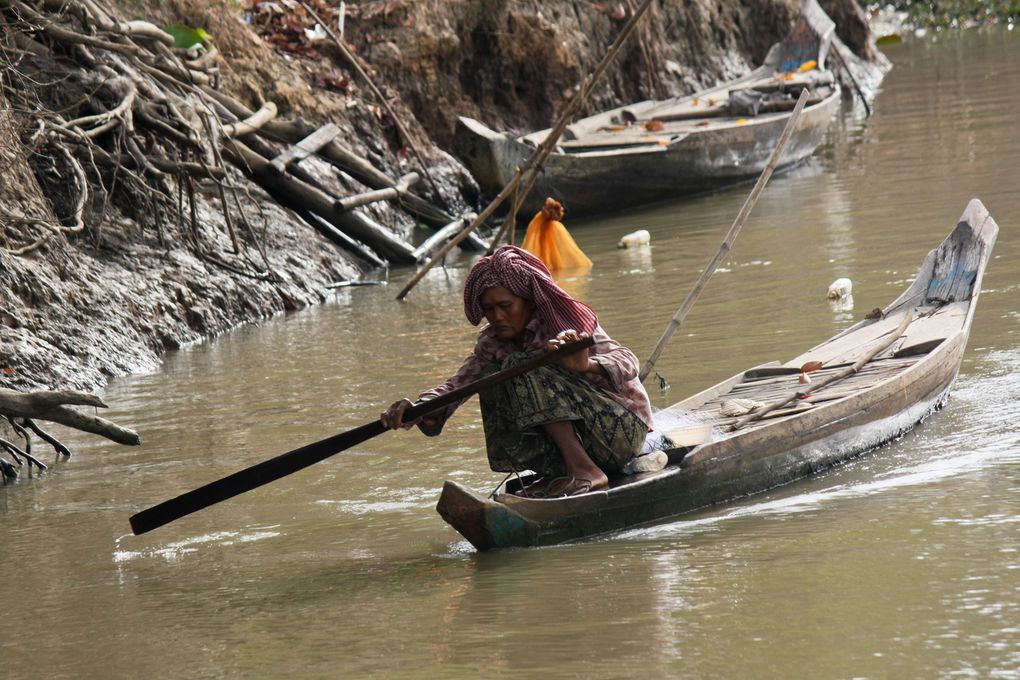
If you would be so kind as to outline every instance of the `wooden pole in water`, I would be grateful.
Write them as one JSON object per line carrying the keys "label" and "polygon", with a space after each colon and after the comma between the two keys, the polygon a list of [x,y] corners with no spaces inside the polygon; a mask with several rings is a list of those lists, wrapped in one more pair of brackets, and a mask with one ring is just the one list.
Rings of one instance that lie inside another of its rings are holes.
{"label": "wooden pole in water", "polygon": [[848,63],[841,53],[837,44],[833,43],[831,52],[837,57],[841,64],[843,70],[846,74],[863,104],[868,118],[871,114],[871,109],[867,97],[863,91]]}
{"label": "wooden pole in water", "polygon": [[[633,32],[639,20],[651,5],[653,0],[644,0],[628,21],[592,74],[588,77],[583,86],[572,98],[558,121],[543,142],[520,168],[518,167],[513,177],[490,204],[463,230],[443,247],[409,282],[400,292],[396,299],[403,300],[410,291],[436,263],[442,262],[448,252],[486,220],[507,197],[517,189],[525,173],[531,173],[528,189],[533,184],[543,162],[552,151],[567,125],[583,104],[622,46]],[[524,200],[525,193],[517,198],[518,204]]]}
{"label": "wooden pole in water", "polygon": [[741,229],[748,217],[758,198],[779,162],[782,154],[795,128],[808,97],[808,89],[803,88],[789,119],[767,164],[741,209],[713,259],[702,273],[691,292],[670,321],[649,357],[643,364],[638,378],[643,381],[651,371],[666,345],[677,330],[725,256],[730,250]]}

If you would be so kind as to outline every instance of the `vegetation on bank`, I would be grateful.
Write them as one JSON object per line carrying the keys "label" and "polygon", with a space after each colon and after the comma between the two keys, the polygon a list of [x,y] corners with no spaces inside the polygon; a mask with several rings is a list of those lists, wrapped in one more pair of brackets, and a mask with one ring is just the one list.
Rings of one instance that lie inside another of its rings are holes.
{"label": "vegetation on bank", "polygon": [[873,8],[890,7],[905,14],[904,22],[910,26],[918,28],[929,28],[938,30],[966,28],[991,23],[1002,23],[1011,25],[1020,22],[1020,0],[948,0],[936,1],[908,0],[884,5],[868,5]]}

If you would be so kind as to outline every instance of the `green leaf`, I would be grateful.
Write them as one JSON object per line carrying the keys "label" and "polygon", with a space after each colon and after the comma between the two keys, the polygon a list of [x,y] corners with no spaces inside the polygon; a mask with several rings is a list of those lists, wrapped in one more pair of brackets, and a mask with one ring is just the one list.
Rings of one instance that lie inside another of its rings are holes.
{"label": "green leaf", "polygon": [[172,35],[175,40],[175,47],[183,49],[190,49],[201,46],[212,42],[212,37],[203,28],[194,28],[183,25],[173,25],[166,28],[166,31]]}

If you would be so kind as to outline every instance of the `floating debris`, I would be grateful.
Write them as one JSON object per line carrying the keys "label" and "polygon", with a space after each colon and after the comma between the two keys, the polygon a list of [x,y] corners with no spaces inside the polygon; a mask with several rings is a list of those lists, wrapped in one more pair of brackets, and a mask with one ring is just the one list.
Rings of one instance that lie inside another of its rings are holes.
{"label": "floating debris", "polygon": [[622,249],[635,247],[650,244],[650,235],[648,231],[642,229],[625,235],[620,240],[617,247]]}
{"label": "floating debris", "polygon": [[827,294],[828,299],[832,300],[845,298],[851,295],[852,291],[852,281],[848,278],[840,278],[836,280],[829,286]]}

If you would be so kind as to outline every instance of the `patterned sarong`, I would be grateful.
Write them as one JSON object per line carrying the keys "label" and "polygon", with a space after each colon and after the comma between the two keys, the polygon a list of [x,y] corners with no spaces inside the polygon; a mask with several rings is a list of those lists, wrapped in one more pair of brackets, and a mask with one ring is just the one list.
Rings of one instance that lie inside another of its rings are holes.
{"label": "patterned sarong", "polygon": [[[540,426],[551,422],[572,421],[584,449],[598,466],[608,474],[618,473],[641,449],[647,433],[647,426],[636,416],[596,386],[561,366],[553,364],[544,366],[483,391],[479,395],[489,462],[492,470],[506,472],[528,469],[547,475],[563,475],[566,470],[561,454],[551,437]],[[526,352],[510,354],[501,365],[491,364],[489,373],[515,365],[531,356]]]}

